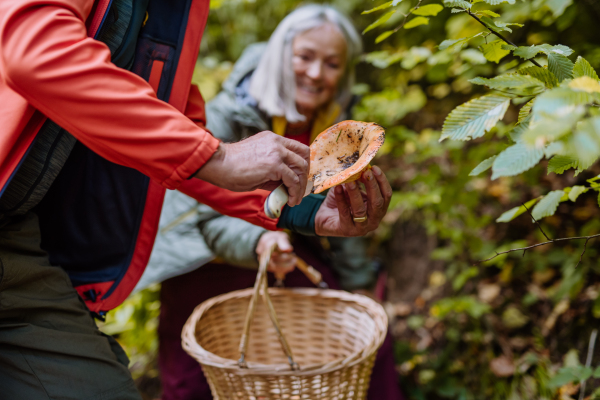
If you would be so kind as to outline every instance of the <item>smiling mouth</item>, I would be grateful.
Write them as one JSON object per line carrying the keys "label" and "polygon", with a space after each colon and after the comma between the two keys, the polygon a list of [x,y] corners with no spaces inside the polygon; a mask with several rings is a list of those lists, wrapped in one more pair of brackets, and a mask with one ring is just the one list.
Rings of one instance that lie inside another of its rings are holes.
{"label": "smiling mouth", "polygon": [[323,88],[300,84],[299,83],[298,88],[307,93],[312,94],[320,94],[323,90]]}

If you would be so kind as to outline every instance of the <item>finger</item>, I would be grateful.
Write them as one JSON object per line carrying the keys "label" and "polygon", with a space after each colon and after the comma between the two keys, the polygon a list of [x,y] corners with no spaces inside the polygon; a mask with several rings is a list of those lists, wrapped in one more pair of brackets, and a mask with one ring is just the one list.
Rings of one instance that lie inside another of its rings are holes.
{"label": "finger", "polygon": [[372,171],[375,177],[378,182],[380,190],[384,200],[384,204],[383,209],[384,213],[387,212],[387,208],[388,208],[392,197],[393,191],[390,184],[382,170],[377,166],[373,166]]}
{"label": "finger", "polygon": [[282,277],[291,272],[295,269],[295,265],[286,266],[282,266],[277,264],[270,264],[268,268],[269,271],[274,273],[276,276],[278,275]]}
{"label": "finger", "polygon": [[300,179],[296,173],[290,169],[287,165],[284,164],[280,166],[281,170],[281,175],[283,182],[286,187],[289,196],[287,204],[291,207],[293,207],[299,203],[298,200],[301,200],[303,189],[300,188]]}
{"label": "finger", "polygon": [[289,150],[302,158],[308,163],[310,158],[310,148],[307,146],[297,141],[287,138],[280,137],[283,141],[283,145]]}
{"label": "finger", "polygon": [[295,204],[299,204],[305,191],[306,185],[308,180],[309,166],[309,162],[295,153],[291,151],[285,150],[282,156],[283,162],[293,171],[294,171],[300,180],[299,187],[301,191],[299,201]]}
{"label": "finger", "polygon": [[351,209],[349,204],[344,195],[344,191],[341,186],[336,186],[334,189],[335,193],[334,193],[336,205],[338,210],[339,216],[339,222],[341,230],[346,236],[351,236],[354,225],[352,219]]}
{"label": "finger", "polygon": [[289,239],[285,233],[283,234],[278,236],[277,240],[277,244],[279,251],[284,253],[288,253],[293,251],[293,248],[289,241]]}
{"label": "finger", "polygon": [[[367,216],[367,207],[364,201],[361,193],[356,182],[349,182],[344,185],[348,198],[351,208],[353,217],[358,218]],[[364,224],[366,222],[359,222]]]}
{"label": "finger", "polygon": [[369,217],[374,218],[378,215],[385,205],[385,201],[381,193],[378,181],[374,178],[374,174],[371,170],[367,170],[362,174],[361,181],[364,183],[367,194],[367,212]]}
{"label": "finger", "polygon": [[271,258],[269,265],[269,269],[274,271],[278,271],[286,273],[290,272],[294,269],[297,262],[296,256],[292,253],[278,253],[280,254],[276,257]]}
{"label": "finger", "polygon": [[283,183],[284,182],[280,180],[278,181],[269,181],[261,185],[256,189],[260,189],[268,191],[273,191]]}
{"label": "finger", "polygon": [[272,257],[272,258],[276,263],[281,264],[286,264],[295,262],[296,258],[295,254],[293,253],[277,253],[276,256]]}

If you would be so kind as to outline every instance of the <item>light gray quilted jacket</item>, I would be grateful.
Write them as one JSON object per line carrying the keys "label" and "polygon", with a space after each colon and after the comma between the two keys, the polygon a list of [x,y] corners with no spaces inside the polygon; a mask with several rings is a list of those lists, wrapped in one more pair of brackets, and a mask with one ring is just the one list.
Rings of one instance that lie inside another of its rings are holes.
{"label": "light gray quilted jacket", "polygon": [[[135,290],[139,290],[153,283],[194,270],[218,256],[230,265],[246,267],[257,267],[255,248],[260,237],[266,230],[239,219],[224,216],[177,191],[167,191],[160,220],[159,231],[151,256],[149,264]],[[262,42],[248,47],[235,65],[230,75],[223,85],[223,90],[206,105],[207,128],[218,138],[226,142],[235,142],[259,132],[271,129],[271,119],[256,107],[256,102],[247,93],[248,79],[256,67],[265,47]],[[330,250],[329,258],[343,288],[349,290],[366,287],[373,283],[375,276],[374,263],[366,256],[366,244],[363,238],[329,238]]]}

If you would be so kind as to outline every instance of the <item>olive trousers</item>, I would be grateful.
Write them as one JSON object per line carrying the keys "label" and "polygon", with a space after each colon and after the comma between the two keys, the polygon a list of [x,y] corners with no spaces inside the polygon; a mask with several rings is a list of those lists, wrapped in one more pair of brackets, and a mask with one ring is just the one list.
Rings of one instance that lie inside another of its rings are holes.
{"label": "olive trousers", "polygon": [[0,227],[0,400],[36,400],[40,399],[67,400],[113,400],[141,400],[127,367],[129,361],[124,351],[115,340],[99,331],[85,304],[73,287],[67,274],[62,268],[50,265],[48,255],[40,248],[40,235],[38,218],[31,212],[24,216],[12,219]]}

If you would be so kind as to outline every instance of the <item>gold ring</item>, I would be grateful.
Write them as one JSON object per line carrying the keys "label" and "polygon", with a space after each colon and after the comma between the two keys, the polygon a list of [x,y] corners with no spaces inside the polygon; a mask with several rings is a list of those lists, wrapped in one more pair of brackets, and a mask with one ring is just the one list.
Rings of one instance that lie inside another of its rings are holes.
{"label": "gold ring", "polygon": [[363,216],[365,217],[353,217],[353,221],[356,222],[363,222],[367,221],[367,216]]}

